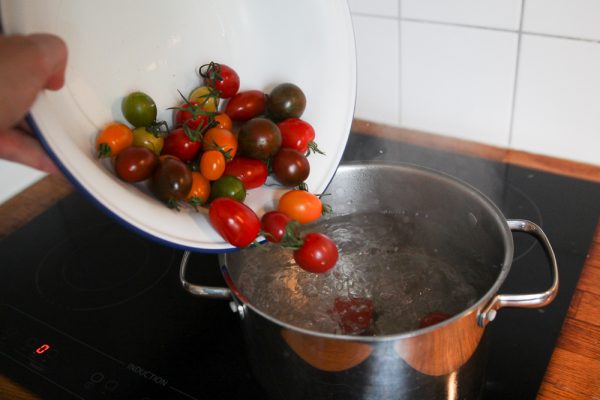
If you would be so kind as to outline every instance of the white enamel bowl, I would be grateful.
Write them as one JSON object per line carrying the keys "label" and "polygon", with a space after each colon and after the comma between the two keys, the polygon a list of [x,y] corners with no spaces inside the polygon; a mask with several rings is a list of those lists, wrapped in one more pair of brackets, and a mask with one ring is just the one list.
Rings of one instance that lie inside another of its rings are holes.
{"label": "white enamel bowl", "polygon": [[[240,76],[241,90],[258,89],[268,93],[277,83],[293,82],[302,88],[307,98],[307,107],[302,118],[312,124],[316,132],[316,141],[327,155],[310,155],[311,172],[307,182],[311,192],[322,192],[332,178],[339,163],[349,134],[356,96],[356,65],[353,33],[349,11],[345,0],[176,0],[106,0],[93,2],[74,0],[1,0],[0,7],[5,34],[41,32],[55,33],[65,40],[70,51],[65,87],[59,91],[41,93],[31,111],[31,121],[45,147],[73,183],[111,216],[144,235],[171,246],[202,252],[224,252],[234,250],[211,228],[206,211],[196,212],[189,208],[175,213],[146,192],[144,185],[128,185],[116,178],[107,165],[97,160],[94,153],[94,140],[101,127],[114,120],[125,122],[120,109],[121,100],[130,91],[141,90],[152,96],[159,109],[159,119],[172,121],[170,108],[181,101],[177,89],[186,94],[200,84],[197,67],[212,60],[234,67]],[[260,215],[273,208],[284,190],[271,186],[248,191],[246,203]]]}

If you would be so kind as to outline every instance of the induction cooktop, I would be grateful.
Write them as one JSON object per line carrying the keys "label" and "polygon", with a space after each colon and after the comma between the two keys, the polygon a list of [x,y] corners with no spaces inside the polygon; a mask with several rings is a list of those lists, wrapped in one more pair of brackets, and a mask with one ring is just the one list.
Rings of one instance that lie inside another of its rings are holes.
{"label": "induction cooktop", "polygon": [[[123,228],[93,206],[77,192],[61,201],[24,227],[0,242],[0,374],[38,399],[265,399],[266,394],[253,376],[247,361],[238,318],[231,310],[227,301],[194,298],[181,288],[178,277],[182,251],[159,245]],[[536,395],[564,319],[600,215],[600,185],[588,182],[473,157],[439,151],[352,132],[343,160],[374,160],[417,164],[448,173],[476,187],[497,204],[507,218],[532,220],[542,227],[552,243],[559,263],[560,292],[552,304],[542,309],[502,309],[486,331],[491,338],[483,399],[533,399]],[[500,293],[522,293],[544,291],[550,284],[550,271],[543,251],[530,236],[515,234],[515,262]],[[188,281],[223,287],[215,254],[193,254],[190,263]]]}

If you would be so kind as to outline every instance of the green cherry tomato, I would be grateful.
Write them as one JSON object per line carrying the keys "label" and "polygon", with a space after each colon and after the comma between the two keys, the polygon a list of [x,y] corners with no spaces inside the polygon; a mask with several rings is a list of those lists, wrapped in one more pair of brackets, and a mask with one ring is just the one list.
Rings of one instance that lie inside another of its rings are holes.
{"label": "green cherry tomato", "polygon": [[238,178],[231,176],[224,176],[213,182],[211,189],[211,200],[224,197],[234,199],[243,202],[246,196],[246,192],[243,184]]}
{"label": "green cherry tomato", "polygon": [[144,127],[140,127],[133,130],[133,141],[132,145],[136,147],[144,147],[149,149],[159,156],[164,145],[164,137],[160,135],[156,135],[149,131]]}
{"label": "green cherry tomato", "polygon": [[149,125],[156,120],[157,112],[156,104],[152,98],[143,92],[132,92],[123,99],[122,106],[122,112],[127,121],[135,127],[144,127]]}

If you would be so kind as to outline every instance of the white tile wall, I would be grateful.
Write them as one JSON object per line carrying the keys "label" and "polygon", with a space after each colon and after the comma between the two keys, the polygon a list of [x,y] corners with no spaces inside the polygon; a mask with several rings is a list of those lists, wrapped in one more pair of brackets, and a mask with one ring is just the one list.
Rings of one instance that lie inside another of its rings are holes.
{"label": "white tile wall", "polygon": [[401,122],[406,127],[453,136],[505,147],[509,146],[509,135],[518,34],[507,32],[403,21],[401,33]]}
{"label": "white tile wall", "polygon": [[357,67],[358,83],[355,116],[358,118],[367,119],[392,125],[399,125],[399,54],[399,21],[395,19],[389,19],[354,15],[353,20],[357,49]]}
{"label": "white tile wall", "polygon": [[600,165],[600,43],[524,35],[522,41],[514,121],[512,144],[514,148]]}
{"label": "white tile wall", "polygon": [[522,0],[401,0],[401,12],[402,18],[406,18],[468,25],[506,29],[518,29],[520,20],[521,8]]}
{"label": "white tile wall", "polygon": [[45,173],[11,162],[0,160],[0,204],[4,202],[38,180],[45,176]]}
{"label": "white tile wall", "polygon": [[565,36],[595,40],[600,40],[600,1],[596,0],[527,0],[525,4],[523,26],[523,30],[527,32],[533,32],[561,36]]}
{"label": "white tile wall", "polygon": [[380,16],[395,17],[399,17],[399,0],[348,0],[348,4],[352,13],[357,14],[375,15]]}

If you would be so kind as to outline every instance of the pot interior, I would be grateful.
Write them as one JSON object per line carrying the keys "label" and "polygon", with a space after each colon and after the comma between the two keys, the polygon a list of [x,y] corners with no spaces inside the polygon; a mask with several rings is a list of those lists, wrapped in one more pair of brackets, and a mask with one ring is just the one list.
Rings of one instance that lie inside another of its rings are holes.
{"label": "pot interior", "polygon": [[275,319],[297,327],[319,332],[352,335],[396,335],[424,327],[464,312],[492,295],[506,276],[512,257],[512,238],[504,218],[494,205],[472,188],[448,176],[414,166],[360,163],[341,165],[322,200],[334,210],[314,223],[300,227],[302,232],[319,231],[333,238],[339,250],[339,261],[333,269],[323,274],[306,273],[295,264],[292,251],[271,244],[225,255],[224,260],[236,292],[251,306]]}

